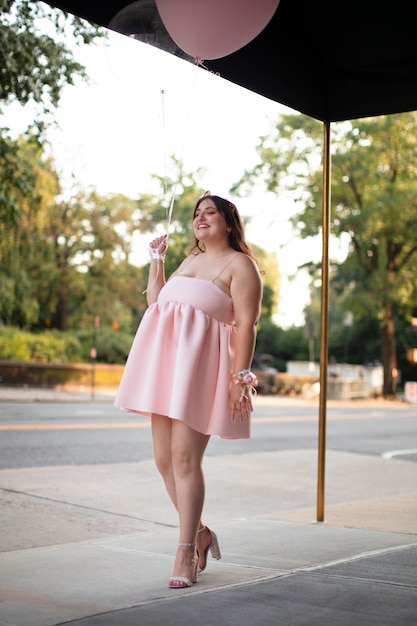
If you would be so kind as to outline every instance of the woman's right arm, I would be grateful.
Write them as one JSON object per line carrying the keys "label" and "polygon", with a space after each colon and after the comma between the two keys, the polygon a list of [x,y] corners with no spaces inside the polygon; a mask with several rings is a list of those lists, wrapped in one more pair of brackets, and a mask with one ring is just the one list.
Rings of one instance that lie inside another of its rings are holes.
{"label": "woman's right arm", "polygon": [[148,306],[156,302],[160,292],[165,283],[165,272],[164,259],[167,248],[167,236],[165,235],[156,238],[150,242],[149,247],[151,258],[146,294]]}

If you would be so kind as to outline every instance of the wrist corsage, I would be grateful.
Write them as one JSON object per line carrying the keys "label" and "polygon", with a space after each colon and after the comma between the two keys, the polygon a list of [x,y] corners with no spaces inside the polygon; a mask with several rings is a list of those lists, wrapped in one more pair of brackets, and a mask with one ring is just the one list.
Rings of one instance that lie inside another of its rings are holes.
{"label": "wrist corsage", "polygon": [[240,384],[242,389],[241,390],[241,395],[239,401],[241,402],[245,399],[251,399],[251,395],[252,396],[256,394],[256,388],[258,385],[258,381],[256,375],[248,369],[239,371],[237,374],[233,374],[233,380],[235,384]]}
{"label": "wrist corsage", "polygon": [[149,252],[151,260],[151,261],[154,260],[160,261],[158,260],[164,261],[165,257],[165,252],[163,253],[160,252],[159,249],[154,249],[156,248],[149,247]]}

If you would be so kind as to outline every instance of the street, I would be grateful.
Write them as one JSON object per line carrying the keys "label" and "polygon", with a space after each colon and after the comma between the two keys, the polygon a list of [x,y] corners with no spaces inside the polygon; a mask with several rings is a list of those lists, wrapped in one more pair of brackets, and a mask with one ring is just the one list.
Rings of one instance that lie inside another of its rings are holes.
{"label": "street", "polygon": [[[416,454],[416,407],[398,402],[329,403],[327,407],[324,520],[318,518],[318,406],[304,400],[258,397],[254,413],[252,439],[243,442],[211,438],[204,461],[206,489],[204,520],[220,535],[223,557],[219,564],[211,560],[209,572],[197,584],[198,604],[218,591],[215,604],[241,587],[242,596],[226,604],[240,606],[255,589],[257,602],[268,607],[275,598],[273,622],[288,603],[283,623],[293,623],[293,611],[304,597],[323,608],[341,597],[344,605],[331,622],[345,620],[346,603],[359,602],[362,617],[368,602],[367,623],[412,623],[415,616]],[[37,626],[109,617],[108,625],[122,622],[121,609],[155,610],[156,622],[135,614],[133,623],[162,623],[160,611],[169,599],[167,582],[178,536],[178,519],[154,463],[149,419],[121,411],[108,402],[71,401],[59,402],[0,402],[0,550],[1,622]],[[261,594],[265,579],[272,581],[266,595]],[[327,610],[320,621],[328,621]],[[309,601],[304,611],[309,615]],[[287,583],[294,585],[289,593]]]}
{"label": "street", "polygon": [[[109,403],[39,403],[2,403],[0,405],[0,469],[10,469],[70,465],[107,464],[150,460],[153,455],[149,418],[121,411]],[[368,403],[340,403],[327,406],[326,439],[326,450],[341,451],[413,461],[417,461],[417,407],[403,403],[372,402]],[[233,441],[212,437],[207,450],[207,456],[215,456],[291,450],[316,450],[318,445],[318,407],[312,403],[282,399],[269,403],[260,398],[252,416],[252,439]]]}

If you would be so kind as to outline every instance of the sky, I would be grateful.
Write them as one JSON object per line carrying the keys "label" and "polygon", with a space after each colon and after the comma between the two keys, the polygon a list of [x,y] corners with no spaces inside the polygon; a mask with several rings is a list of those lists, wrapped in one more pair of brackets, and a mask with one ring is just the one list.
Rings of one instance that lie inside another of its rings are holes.
{"label": "sky", "polygon": [[[293,235],[289,220],[295,209],[290,200],[269,194],[262,188],[256,187],[248,198],[232,197],[229,190],[242,174],[257,163],[256,147],[261,136],[269,131],[280,114],[293,112],[288,108],[234,84],[187,61],[179,59],[156,48],[109,30],[109,41],[74,49],[76,59],[85,66],[89,79],[89,84],[78,81],[75,87],[66,87],[55,117],[58,127],[50,133],[53,157],[64,182],[73,176],[84,188],[92,187],[102,194],[121,193],[133,198],[144,193],[160,193],[150,175],[166,176],[169,157],[173,154],[182,161],[186,172],[204,167],[204,176],[198,179],[206,190],[234,201],[242,215],[250,218],[246,231],[248,241],[277,255],[281,277],[279,310],[274,319],[279,326],[302,325],[304,321],[302,310],[309,300],[308,277],[305,272],[296,273],[298,264],[321,258],[321,242],[303,243]],[[34,115],[29,107],[12,106],[4,109],[3,122],[18,132],[23,131]],[[138,264],[145,262],[143,247],[137,254]]]}

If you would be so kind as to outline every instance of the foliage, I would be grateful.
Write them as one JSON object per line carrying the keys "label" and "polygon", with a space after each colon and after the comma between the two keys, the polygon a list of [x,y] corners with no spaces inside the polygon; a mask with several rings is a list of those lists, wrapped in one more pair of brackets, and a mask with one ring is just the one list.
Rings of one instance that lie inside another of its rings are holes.
{"label": "foliage", "polygon": [[[51,107],[57,107],[64,85],[73,85],[76,76],[86,79],[85,68],[74,59],[73,53],[65,42],[70,32],[76,44],[91,44],[98,38],[106,37],[105,30],[74,16],[55,9],[41,2],[33,2],[26,0],[0,0],[0,39],[2,43],[0,50],[0,101],[6,104],[16,101],[23,105],[33,102],[39,105],[43,114],[51,113]],[[42,128],[42,123],[38,119],[38,127]]]}
{"label": "foliage", "polygon": [[175,155],[171,155],[169,162],[169,174],[162,176],[155,174],[151,177],[160,185],[160,203],[148,217],[148,230],[152,230],[157,226],[164,225],[164,229],[183,237],[183,241],[190,245],[192,241],[192,216],[196,201],[205,191],[198,183],[204,171],[201,167],[192,172],[186,172],[181,161]]}
{"label": "foliage", "polygon": [[[42,133],[52,119],[50,115],[58,104],[65,85],[74,85],[77,79],[88,80],[85,70],[75,59],[67,42],[91,44],[106,31],[42,3],[23,0],[0,0],[0,36],[2,41],[0,71],[0,102],[5,106],[14,102],[21,105],[34,104],[37,112],[33,127],[16,139],[12,139],[8,130],[3,128],[0,133],[0,322],[4,324],[1,345],[3,358],[62,362],[90,359],[90,349],[96,346],[99,362],[123,363],[128,353],[134,333],[146,306],[145,292],[148,264],[138,266],[137,247],[144,235],[165,230],[169,231],[169,249],[166,260],[167,276],[175,270],[192,244],[192,215],[196,199],[206,191],[197,183],[203,171],[185,172],[181,161],[172,155],[170,162],[171,176],[154,176],[162,188],[159,197],[145,193],[134,199],[118,194],[103,197],[93,190],[84,190],[74,183],[71,189],[62,189],[59,177]],[[276,257],[255,246],[254,251],[264,275],[264,295],[260,326],[269,324],[278,302],[279,274]],[[100,329],[95,334],[93,322],[99,316]],[[11,325],[16,332],[4,330]]]}
{"label": "foliage", "polygon": [[276,255],[268,252],[255,245],[251,245],[255,257],[262,275],[263,285],[263,294],[260,319],[258,328],[262,328],[263,324],[270,322],[276,312],[279,299],[280,289],[280,275],[278,263]]}
{"label": "foliage", "polygon": [[9,142],[13,149],[15,169],[3,184],[9,188],[7,194],[13,210],[0,202],[3,218],[0,222],[0,317],[5,324],[36,330],[47,328],[65,329],[88,326],[95,315],[102,315],[103,321],[109,325],[116,323],[128,332],[132,332],[143,309],[140,296],[146,286],[143,270],[132,264],[136,233],[146,231],[141,218],[152,212],[156,200],[146,195],[135,200],[119,195],[101,197],[95,192],[81,190],[76,185],[63,196],[53,162],[45,156],[43,147],[38,138],[28,135]]}
{"label": "foliage", "polygon": [[286,372],[286,362],[299,360],[303,361],[308,360],[308,345],[303,333],[303,327],[291,327],[285,330],[280,328],[271,321],[266,322],[259,328],[257,340],[255,360],[257,367],[275,368],[278,372]]}
{"label": "foliage", "polygon": [[[45,157],[45,147],[41,143],[45,128],[53,122],[52,111],[58,105],[64,86],[74,84],[77,77],[87,81],[86,69],[75,60],[73,52],[67,44],[69,37],[76,44],[91,44],[98,38],[106,37],[105,30],[40,2],[30,2],[26,0],[0,0],[0,103],[3,107],[15,102],[23,105],[34,104],[37,112],[31,128],[17,140],[11,139],[9,129],[0,127],[0,266],[3,270],[0,290],[1,302],[0,318],[7,323],[32,324],[39,315],[38,304],[31,291],[31,274],[50,270],[49,257],[41,264],[32,268],[32,242],[41,237],[42,228],[40,206],[45,206],[58,192],[58,182]],[[52,282],[57,279],[54,274],[50,277]]]}
{"label": "foliage", "polygon": [[[134,231],[140,220],[140,201],[134,201],[122,195],[101,197],[95,192],[86,193],[82,190],[75,190],[72,196],[65,200],[58,201],[49,210],[45,233],[45,243],[50,247],[56,277],[54,301],[49,294],[46,304],[53,302],[55,306],[50,318],[52,325],[64,331],[69,326],[87,325],[89,320],[102,311],[106,321],[110,324],[116,321],[130,324],[130,318],[117,298],[120,294],[122,286],[118,280],[123,277],[133,280],[133,272],[129,262]],[[123,284],[123,291],[129,285]]]}
{"label": "foliage", "polygon": [[89,330],[80,330],[75,333],[81,345],[81,361],[88,363],[92,361],[91,354],[91,349],[94,347],[97,351],[97,362],[111,364],[125,364],[133,339],[133,332],[132,334],[107,326],[99,329],[96,335],[93,329]]}
{"label": "foliage", "polygon": [[[417,188],[417,112],[358,120],[335,125],[332,136],[332,179],[331,194],[333,209],[331,216],[331,235],[336,238],[347,237],[350,244],[347,257],[343,263],[333,263],[332,279],[341,313],[352,311],[356,321],[369,317],[378,319],[381,351],[380,358],[384,368],[384,394],[388,396],[395,393],[397,362],[395,320],[402,316],[411,317],[416,300],[417,290],[414,278],[417,267],[416,219],[415,200]],[[270,135],[262,138],[258,148],[260,162],[251,171],[247,171],[234,188],[243,190],[261,178],[270,192],[289,193],[300,208],[292,221],[302,238],[317,237],[322,231],[322,178],[321,163],[322,141],[321,125],[316,121],[299,114],[282,116]],[[312,263],[312,275],[318,269]]]}
{"label": "foliage", "polygon": [[0,230],[0,318],[4,323],[22,326],[35,322],[39,313],[39,304],[33,288],[33,276],[42,271],[47,271],[47,267],[43,265],[46,259],[37,257],[36,250],[42,245],[44,221],[41,208],[47,207],[57,190],[57,180],[49,161],[43,158],[42,147],[37,138],[30,134],[15,141],[10,139],[4,140],[0,143],[4,148],[6,141],[9,149],[0,154]]}
{"label": "foliage", "polygon": [[84,362],[88,363],[92,361],[91,350],[94,346],[97,350],[97,361],[110,364],[121,364],[125,363],[133,338],[133,334],[125,333],[110,327],[100,328],[98,332],[84,330],[68,332],[62,332],[54,330],[46,330],[39,332],[23,331],[14,327],[0,326],[0,354],[2,360],[26,361],[30,362],[34,361],[59,364]]}
{"label": "foliage", "polygon": [[12,327],[4,327],[0,326],[0,352],[2,359],[10,360],[33,361],[38,361],[52,363],[59,363],[76,362],[81,360],[81,346],[76,337],[71,334],[63,334],[53,330],[41,333],[32,333]]}
{"label": "foliage", "polygon": [[[40,140],[32,135],[21,137],[14,143],[17,173],[23,168],[26,177],[32,176],[26,192],[21,194],[18,176],[8,182],[15,195],[15,209],[10,226],[3,222],[4,236],[0,241],[1,287],[0,316],[5,324],[38,332],[49,329],[79,333],[83,359],[89,359],[95,318],[100,317],[98,359],[103,363],[121,363],[125,361],[134,333],[146,307],[145,289],[149,265],[136,266],[137,245],[145,246],[139,239],[167,227],[166,221],[171,201],[162,193],[162,200],[145,193],[134,200],[120,194],[101,196],[96,192],[83,190],[76,185],[62,194],[53,161],[45,155]],[[176,199],[169,229],[169,248],[166,260],[167,277],[175,270],[193,243],[191,219],[196,200],[203,192],[193,175],[183,173],[184,178],[175,183],[184,193]],[[254,251],[265,274],[265,294],[260,325],[271,319],[276,301],[276,289],[279,276],[275,257],[256,246]],[[164,181],[173,191],[174,181]],[[31,358],[29,349],[25,358]]]}
{"label": "foliage", "polygon": [[[21,217],[0,244],[4,280],[1,284],[5,295],[1,301],[1,314],[5,322],[39,331],[46,328],[64,330],[68,327],[76,332],[81,344],[81,359],[89,361],[92,344],[97,342],[98,361],[108,363],[123,363],[126,359],[136,327],[146,307],[145,291],[148,266],[138,267],[133,264],[137,234],[143,235],[150,231],[157,231],[169,211],[169,194],[160,202],[155,196],[144,195],[135,200],[119,195],[101,197],[95,192],[87,192],[75,185],[64,195],[60,193],[59,181],[51,160],[44,157],[41,143],[34,137],[21,137],[16,144],[16,163],[25,166],[26,175],[32,174],[31,194],[39,200],[28,202],[25,196],[16,199],[16,206],[23,206],[15,215]],[[192,243],[192,213],[195,201],[204,191],[198,187],[194,175],[184,175],[185,179],[178,183],[184,194],[175,199],[175,209],[170,227],[169,250],[166,261],[167,276],[178,266]],[[254,250],[264,275],[265,292],[260,326],[271,319],[276,301],[276,288],[279,276],[275,257],[256,246]],[[33,351],[28,349],[24,352],[16,352],[15,358],[32,358]],[[94,340],[93,322],[97,315],[100,319],[100,330]],[[18,297],[24,285],[31,299],[27,301]],[[24,237],[25,245],[13,246],[16,240]],[[15,276],[12,263],[18,264],[20,274]],[[4,291],[12,286],[13,298]],[[172,191],[174,185],[173,181],[167,181]],[[23,158],[27,153],[31,158]]]}

